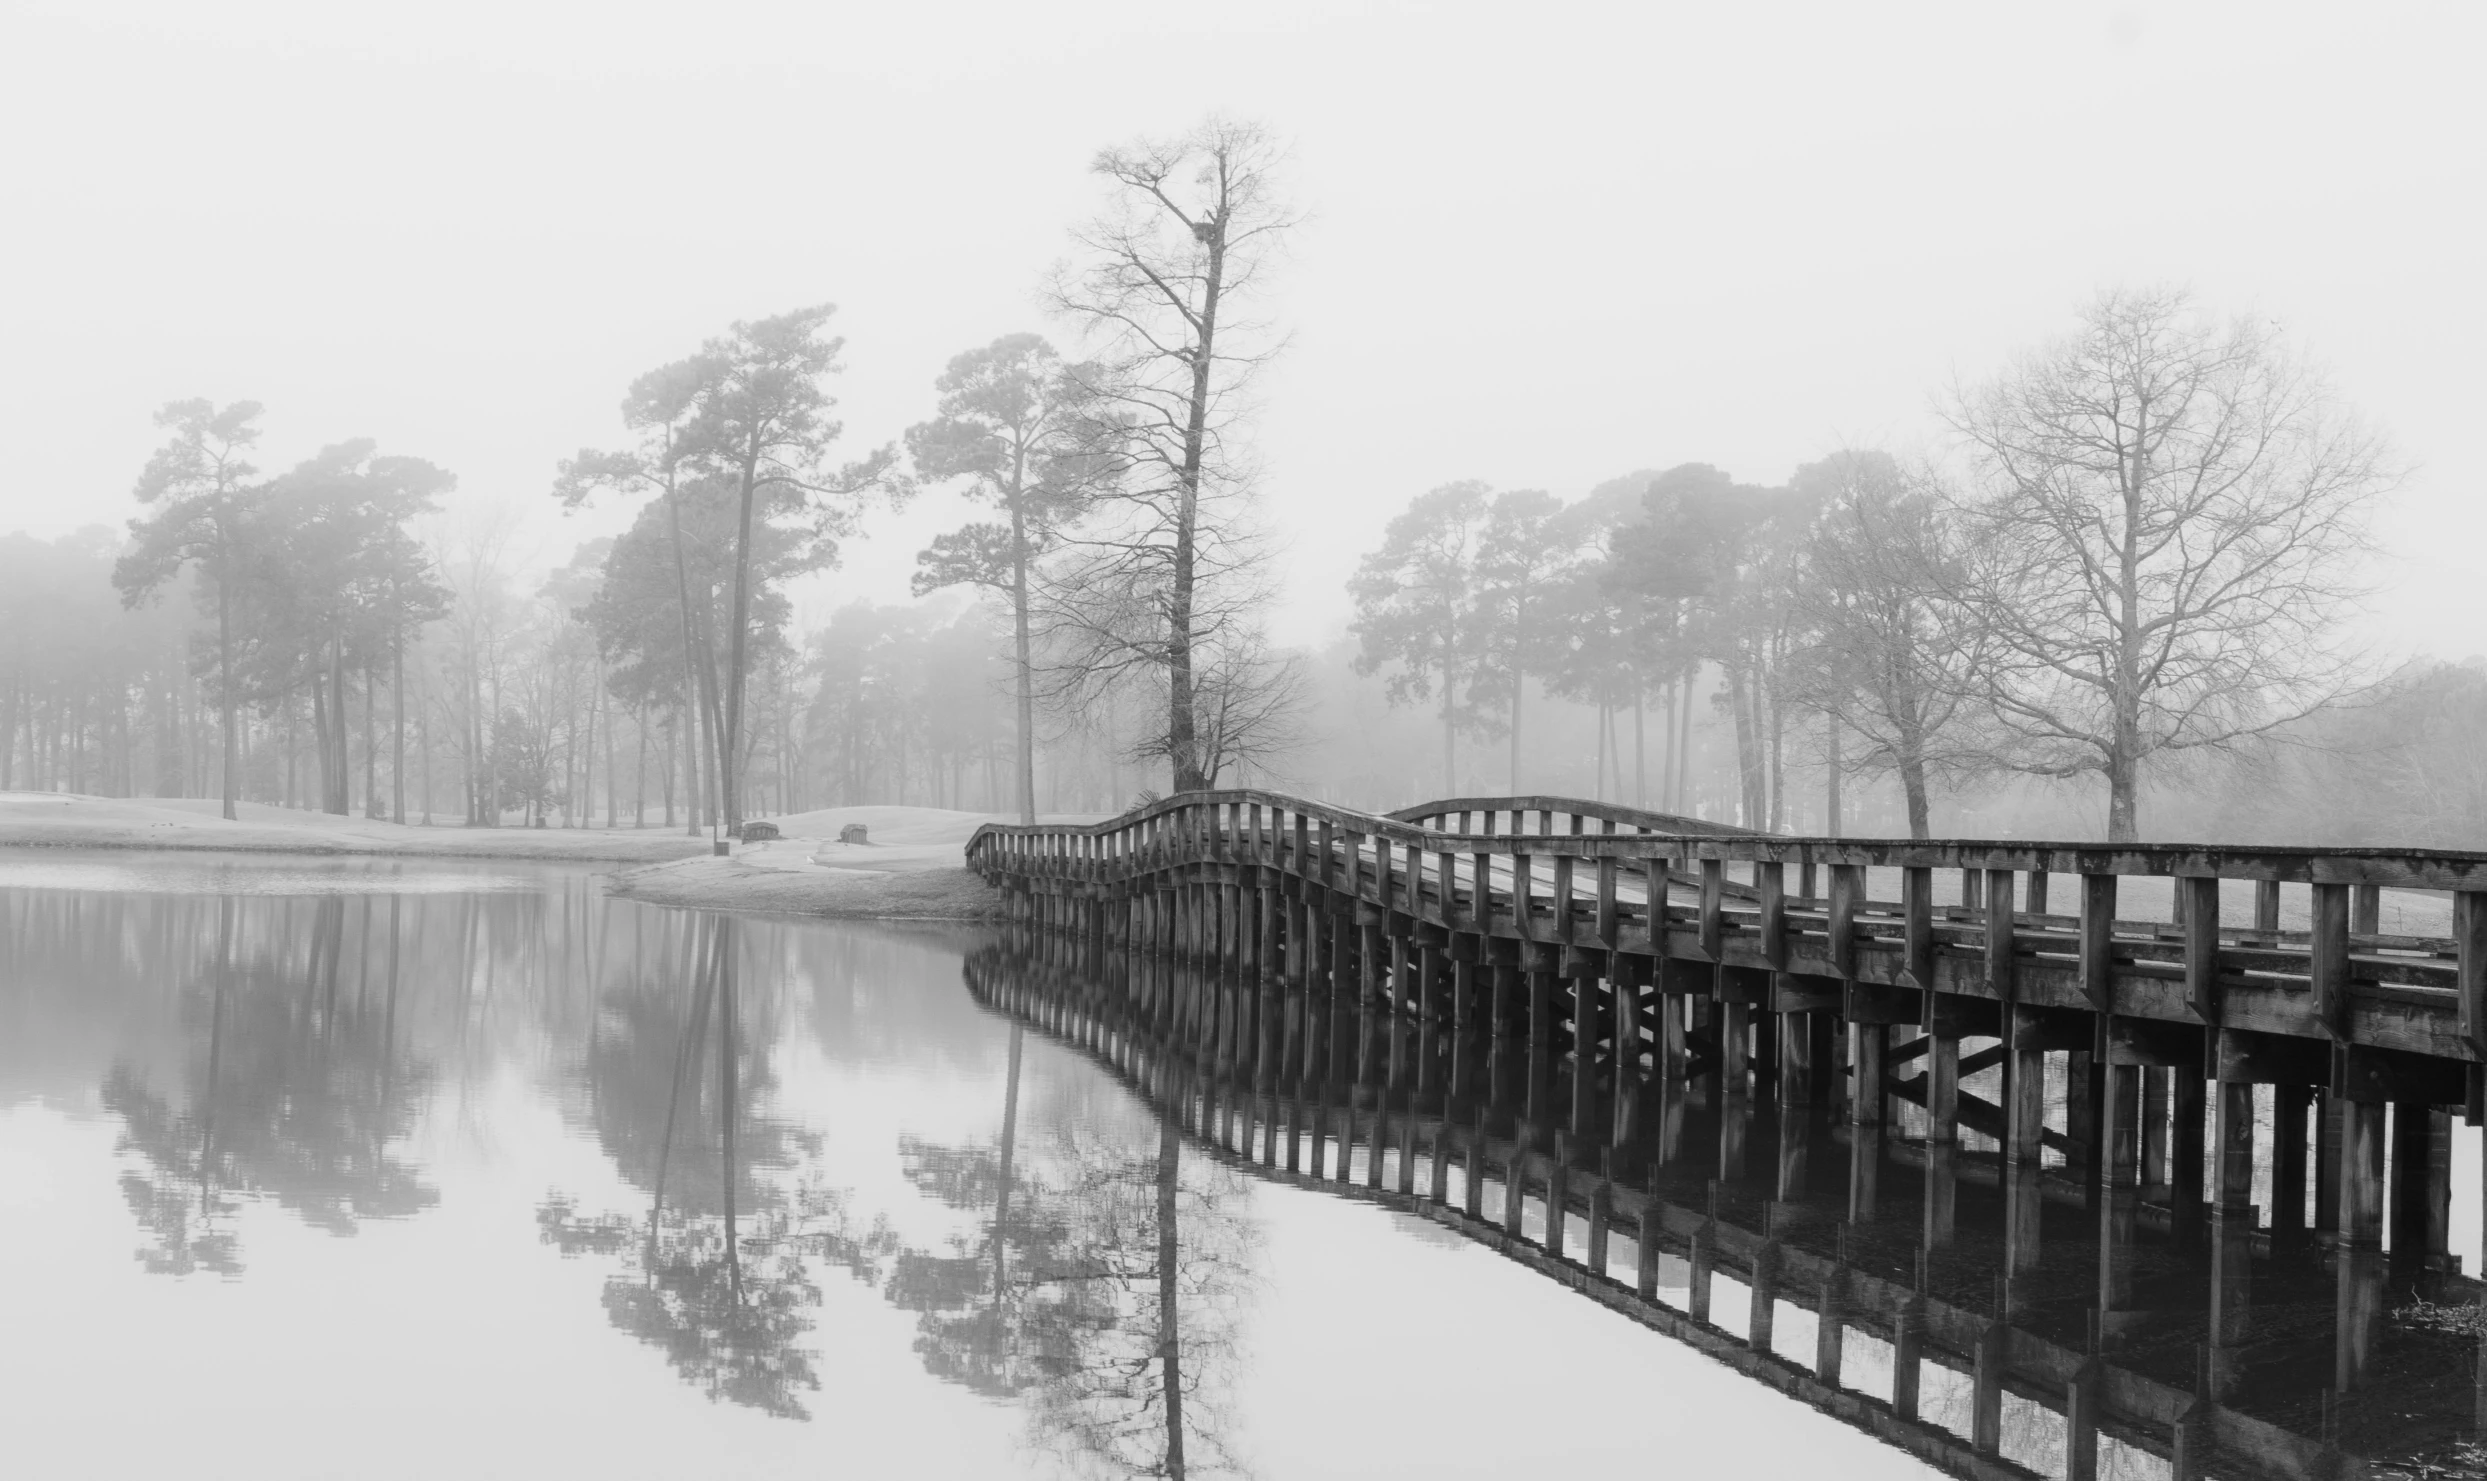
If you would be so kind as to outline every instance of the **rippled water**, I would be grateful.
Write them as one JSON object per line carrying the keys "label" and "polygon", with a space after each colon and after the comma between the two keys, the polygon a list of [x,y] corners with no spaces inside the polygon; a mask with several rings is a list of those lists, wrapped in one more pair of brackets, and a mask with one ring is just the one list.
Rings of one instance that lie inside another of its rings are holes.
{"label": "rippled water", "polygon": [[708,917],[610,900],[581,872],[48,854],[0,861],[0,1245],[9,1289],[0,1379],[10,1473],[32,1476],[1474,1476],[1611,1467],[1666,1474],[1925,1475],[1909,1460],[1430,1223],[1215,1161],[1083,1056],[977,1006],[960,980],[976,932]]}

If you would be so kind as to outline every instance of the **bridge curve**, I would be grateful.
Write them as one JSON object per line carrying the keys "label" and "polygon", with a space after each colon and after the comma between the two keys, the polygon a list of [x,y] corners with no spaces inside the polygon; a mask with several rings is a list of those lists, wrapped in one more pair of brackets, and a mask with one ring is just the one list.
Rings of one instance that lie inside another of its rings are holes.
{"label": "bridge curve", "polygon": [[[1633,1108],[1656,1087],[1682,1087],[1914,1146],[1923,1158],[1991,1168],[2005,1223],[1995,1272],[2009,1285],[2040,1278],[2044,1209],[2072,1200],[2098,1225],[2085,1354],[2112,1356],[2150,1311],[2123,1256],[2141,1229],[2164,1230],[2172,1248],[2200,1258],[2208,1337],[2191,1391],[2195,1418],[2232,1412],[2258,1389],[2257,1285],[2316,1258],[2336,1277],[2345,1326],[2326,1414],[2374,1386],[2385,1274],[2478,1303],[2450,1248],[2452,1116],[2478,1124],[2487,1086],[2487,854],[2448,851],[1779,837],[1562,797],[1457,798],[1377,816],[1260,790],[1183,794],[1094,825],[987,826],[969,842],[968,863],[1001,891],[1006,919],[1071,937],[1109,956],[1162,957],[1215,968],[1314,1015],[1349,1012],[1527,1066],[1509,1135],[1539,1156],[1549,1141],[1629,1158],[1646,1151]],[[1953,1246],[1953,1213],[1930,1196],[1917,1237],[1928,1251]],[[1298,1077],[1329,1073],[1305,1048],[1279,1055]],[[1441,1094],[1471,1094],[1476,1067],[1453,1064]],[[2277,1474],[2324,1474],[2301,1456]]]}

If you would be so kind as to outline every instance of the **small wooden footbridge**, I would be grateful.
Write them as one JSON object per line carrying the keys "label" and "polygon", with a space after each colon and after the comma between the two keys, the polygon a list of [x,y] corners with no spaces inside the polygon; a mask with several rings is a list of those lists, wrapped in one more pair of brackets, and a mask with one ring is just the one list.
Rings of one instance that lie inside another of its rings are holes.
{"label": "small wooden footbridge", "polygon": [[2474,1443],[2487,1414],[2478,1285],[2460,1275],[2454,1232],[2454,1117],[2478,1124],[2487,1083],[2487,855],[2425,851],[1784,838],[1569,798],[1454,799],[1377,817],[1259,791],[1184,794],[1097,825],[987,826],[967,851],[1024,932],[969,966],[983,999],[1097,1055],[1214,1149],[1265,1172],[1403,1202],[1958,1475],[2414,1476]]}

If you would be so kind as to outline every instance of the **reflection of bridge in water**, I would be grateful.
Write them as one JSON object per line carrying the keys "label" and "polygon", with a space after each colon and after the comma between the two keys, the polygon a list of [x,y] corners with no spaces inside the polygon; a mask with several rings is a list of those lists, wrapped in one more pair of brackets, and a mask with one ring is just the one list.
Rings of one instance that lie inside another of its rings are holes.
{"label": "reflection of bridge in water", "polygon": [[[1348,1188],[1419,1211],[1957,1475],[2445,1475],[2487,1419],[2479,1288],[2450,1256],[2452,1111],[2479,1118],[2487,977],[2487,857],[2438,853],[1785,840],[1558,798],[1455,801],[1380,819],[1262,793],[1185,796],[1098,826],[985,829],[969,855],[1034,933],[970,963],[978,997],[1096,1054],[1204,1141],[1272,1176]],[[2385,889],[2401,914],[2448,916],[2449,937],[2382,933]],[[2048,912],[2051,875],[2076,875],[2077,913]]]}

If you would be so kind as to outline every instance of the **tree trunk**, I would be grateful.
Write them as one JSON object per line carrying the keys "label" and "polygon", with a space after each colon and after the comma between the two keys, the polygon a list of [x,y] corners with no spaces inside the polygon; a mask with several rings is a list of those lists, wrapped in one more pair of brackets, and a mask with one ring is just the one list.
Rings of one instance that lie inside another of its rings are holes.
{"label": "tree trunk", "polygon": [[[618,774],[614,712],[607,708],[604,712],[605,780],[608,830],[618,828],[619,811]],[[611,696],[605,684],[605,677],[599,660],[596,673],[596,703],[600,708]]]}
{"label": "tree trunk", "polygon": [[1646,777],[1645,713],[1646,707],[1645,696],[1636,686],[1633,709],[1634,773],[1633,801],[1635,807],[1647,809],[1649,805]]}
{"label": "tree trunk", "polygon": [[1022,492],[1014,486],[1011,507],[1013,526],[1013,588],[1017,732],[1017,777],[1021,823],[1032,824],[1036,821],[1033,711],[1032,648],[1029,609],[1028,552]]}
{"label": "tree trunk", "polygon": [[2106,770],[2109,788],[2108,841],[2112,843],[2138,842],[2139,837],[2137,799],[2138,767],[2130,753],[2120,747],[2118,753],[2110,756]]}
{"label": "tree trunk", "polygon": [[1609,764],[1608,741],[1610,730],[1608,705],[1601,702],[1598,708],[1595,760],[1595,775],[1593,783],[1593,801],[1606,802],[1606,781]]}
{"label": "tree trunk", "polygon": [[993,1289],[997,1310],[1005,1293],[1007,1276],[1006,1259],[1015,1152],[1017,1107],[1022,1063],[1022,1026],[1014,1019],[1010,1031],[1005,1090],[1005,1104],[999,1140],[998,1180],[992,1237],[993,1251]]}
{"label": "tree trunk", "polygon": [[1826,833],[1830,838],[1843,837],[1842,775],[1843,767],[1841,749],[1840,723],[1836,715],[1826,715],[1827,786],[1826,791]]}
{"label": "tree trunk", "polygon": [[1756,731],[1751,688],[1747,675],[1740,664],[1729,664],[1726,669],[1736,746],[1740,788],[1740,822],[1745,828],[1759,829],[1764,826],[1766,800],[1764,796],[1764,762],[1760,738]]}
{"label": "tree trunk", "polygon": [[1768,708],[1769,766],[1768,831],[1775,833],[1782,831],[1787,821],[1784,756],[1784,710],[1778,703],[1773,684],[1766,683],[1756,684],[1755,700]]}
{"label": "tree trunk", "polygon": [[[706,729],[719,723],[713,656],[708,644],[706,618],[708,607],[705,585],[698,617],[695,621],[673,470],[669,468],[664,492],[674,559],[685,668],[685,705]],[[685,800],[689,813],[688,832],[695,837],[700,830],[694,788]],[[666,827],[672,826],[672,807],[668,793]]]}
{"label": "tree trunk", "polygon": [[1160,1116],[1160,1142],[1156,1180],[1158,1311],[1158,1342],[1167,1443],[1164,1474],[1171,1481],[1180,1481],[1186,1474],[1184,1448],[1182,1367],[1180,1343],[1179,1279],[1179,1186],[1180,1138],[1175,1117],[1170,1113]]}
{"label": "tree trunk", "polygon": [[756,491],[756,461],[747,457],[743,463],[728,647],[727,704],[710,765],[716,779],[717,805],[729,837],[742,821],[742,800],[739,792],[742,757],[740,749],[743,734],[750,594],[751,537]]}
{"label": "tree trunk", "polygon": [[365,723],[364,814],[367,818],[376,819],[382,816],[377,787],[378,734],[376,728],[376,665],[367,660],[364,666],[364,719]]}
{"label": "tree trunk", "polygon": [[329,704],[325,673],[314,673],[312,680],[312,725],[316,740],[316,752],[320,775],[319,789],[321,809],[325,812],[331,791],[330,782],[334,767],[327,753],[328,743],[327,711]]}
{"label": "tree trunk", "polygon": [[1523,735],[1522,716],[1525,680],[1523,657],[1525,650],[1525,595],[1515,598],[1511,662],[1511,680],[1513,688],[1510,704],[1510,791],[1513,796],[1523,795]]}
{"label": "tree trunk", "polygon": [[217,578],[218,660],[221,712],[222,778],[222,817],[227,820],[236,820],[240,778],[237,751],[237,709],[232,676],[229,601],[229,584],[223,571],[225,539],[220,522],[218,532],[219,572]]}
{"label": "tree trunk", "polygon": [[1677,741],[1673,748],[1674,788],[1677,810],[1688,813],[1694,811],[1689,793],[1690,740],[1693,720],[1696,668],[1682,680],[1677,729]]}
{"label": "tree trunk", "polygon": [[1901,729],[1897,760],[1907,809],[1910,837],[1925,840],[1931,836],[1927,781],[1921,739],[1912,725]]}
{"label": "tree trunk", "polygon": [[403,826],[406,820],[406,791],[404,781],[406,746],[404,671],[404,638],[402,627],[392,627],[392,712],[393,734],[392,785],[392,821]]}
{"label": "tree trunk", "polygon": [[1192,383],[1186,409],[1168,629],[1169,712],[1168,743],[1174,793],[1205,789],[1198,753],[1194,696],[1192,619],[1194,603],[1198,506],[1217,322],[1223,285],[1225,212],[1223,204],[1204,230],[1209,256],[1197,317],[1198,333],[1192,356]]}

